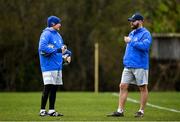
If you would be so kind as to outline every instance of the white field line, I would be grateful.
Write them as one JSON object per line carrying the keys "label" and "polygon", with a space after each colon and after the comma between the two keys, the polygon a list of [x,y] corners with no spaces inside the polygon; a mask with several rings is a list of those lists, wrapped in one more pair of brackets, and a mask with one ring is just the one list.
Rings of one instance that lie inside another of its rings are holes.
{"label": "white field line", "polygon": [[[146,105],[151,107],[163,110],[167,110],[168,111],[180,113],[180,111],[178,110],[169,108],[163,107],[156,105],[151,104],[147,102],[147,104]],[[128,101],[135,103],[140,103],[140,102],[134,99],[128,97],[127,100]],[[119,94],[115,93],[113,93],[114,96],[118,96],[119,98]]]}

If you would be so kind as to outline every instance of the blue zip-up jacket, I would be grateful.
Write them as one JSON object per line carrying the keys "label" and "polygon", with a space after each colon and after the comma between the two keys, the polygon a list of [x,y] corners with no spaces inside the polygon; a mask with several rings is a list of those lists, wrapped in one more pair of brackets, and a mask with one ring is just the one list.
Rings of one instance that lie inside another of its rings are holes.
{"label": "blue zip-up jacket", "polygon": [[132,40],[128,43],[127,44],[125,54],[123,59],[123,63],[126,68],[138,68],[149,69],[149,50],[152,42],[152,38],[150,33],[146,28],[142,27],[140,28],[139,28],[130,32],[129,36],[131,39]]}
{"label": "blue zip-up jacket", "polygon": [[46,71],[61,70],[62,70],[62,64],[63,60],[62,57],[62,53],[58,53],[57,49],[61,48],[63,44],[63,40],[61,36],[57,31],[52,28],[48,28],[48,27],[44,29],[40,37],[39,46],[39,50],[38,48],[40,61],[41,70],[42,72]]}

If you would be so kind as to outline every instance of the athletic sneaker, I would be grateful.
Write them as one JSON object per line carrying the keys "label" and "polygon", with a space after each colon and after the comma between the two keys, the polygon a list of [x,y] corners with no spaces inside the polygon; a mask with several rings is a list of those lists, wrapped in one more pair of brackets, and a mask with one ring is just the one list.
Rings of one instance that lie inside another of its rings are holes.
{"label": "athletic sneaker", "polygon": [[38,114],[43,117],[43,116],[47,116],[49,114],[45,111],[43,111]]}
{"label": "athletic sneaker", "polygon": [[144,113],[143,113],[139,111],[135,113],[135,117],[143,117],[144,115]]}
{"label": "athletic sneaker", "polygon": [[53,113],[48,113],[49,116],[54,116],[55,117],[59,116],[63,116],[63,114],[56,112],[51,112]]}
{"label": "athletic sneaker", "polygon": [[124,115],[125,114],[115,111],[117,112],[114,112],[110,114],[106,115],[109,117],[123,117]]}

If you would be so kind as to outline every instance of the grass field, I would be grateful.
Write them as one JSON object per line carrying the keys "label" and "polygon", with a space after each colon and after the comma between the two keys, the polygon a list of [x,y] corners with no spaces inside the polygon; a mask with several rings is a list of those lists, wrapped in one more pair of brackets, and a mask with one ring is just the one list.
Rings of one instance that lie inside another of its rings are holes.
{"label": "grass field", "polygon": [[[38,115],[39,113],[41,93],[39,92],[29,93],[0,93],[0,121],[58,121],[180,121],[180,113],[176,112],[172,112],[167,110],[163,110],[155,108],[148,106],[146,107],[145,116],[142,118],[134,118],[134,114],[138,109],[139,104],[127,101],[126,105],[125,116],[120,118],[106,117],[106,114],[110,113],[116,110],[118,102],[118,97],[109,92],[102,93],[96,94],[92,92],[58,92],[56,102],[56,110],[63,113],[65,115],[62,117],[51,117],[47,116],[45,117],[41,117]],[[173,109],[180,111],[180,92],[150,92],[148,102],[152,104]],[[136,99],[134,100],[139,100],[139,92],[129,92],[129,98]]]}

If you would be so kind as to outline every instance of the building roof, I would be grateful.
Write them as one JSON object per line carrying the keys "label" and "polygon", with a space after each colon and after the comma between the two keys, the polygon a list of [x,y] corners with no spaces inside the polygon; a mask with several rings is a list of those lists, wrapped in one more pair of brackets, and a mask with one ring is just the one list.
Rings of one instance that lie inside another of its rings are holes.
{"label": "building roof", "polygon": [[153,33],[152,36],[156,38],[157,36],[157,38],[160,37],[162,38],[163,36],[164,38],[171,37],[175,37],[180,38],[180,33]]}

